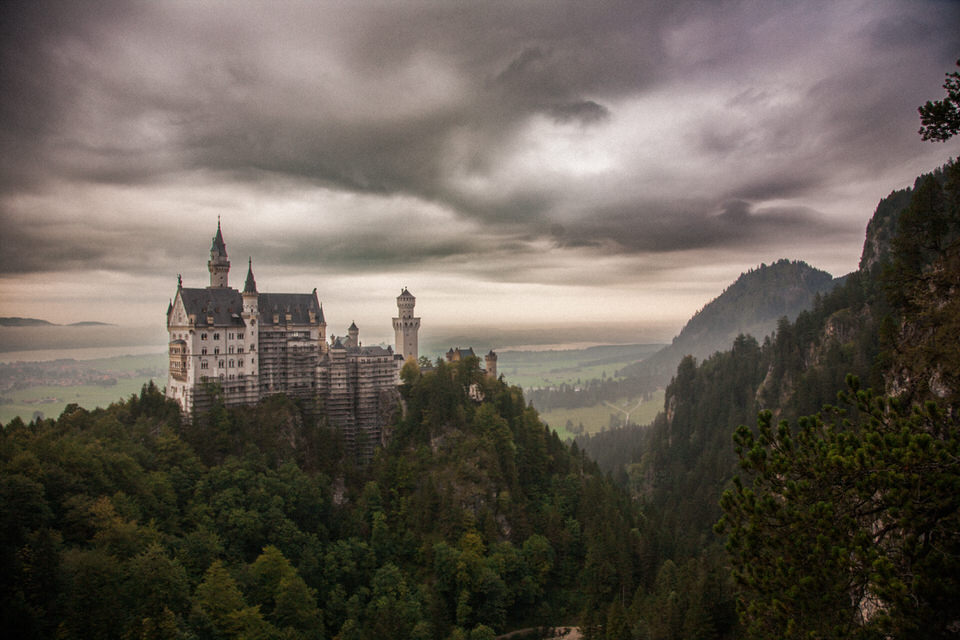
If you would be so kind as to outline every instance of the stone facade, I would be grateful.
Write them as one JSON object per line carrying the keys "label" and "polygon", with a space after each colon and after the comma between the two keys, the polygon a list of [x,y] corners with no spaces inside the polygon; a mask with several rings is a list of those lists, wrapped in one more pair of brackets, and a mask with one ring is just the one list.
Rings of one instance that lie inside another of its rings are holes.
{"label": "stone facade", "polygon": [[397,298],[398,316],[392,319],[395,333],[395,350],[404,360],[411,359],[417,361],[419,357],[418,348],[418,332],[420,325],[420,317],[414,317],[415,298],[405,287]]}
{"label": "stone facade", "polygon": [[415,299],[405,288],[397,300],[401,324],[397,334],[397,349],[361,346],[357,325],[351,324],[346,338],[327,341],[325,317],[315,289],[310,293],[258,293],[250,260],[243,292],[229,287],[230,266],[219,222],[208,264],[211,285],[205,288],[184,288],[179,277],[177,291],[166,312],[169,337],[169,373],[165,395],[177,401],[186,416],[201,413],[210,407],[211,395],[218,387],[226,406],[252,405],[268,395],[282,393],[294,398],[314,401],[332,425],[340,429],[349,448],[362,458],[371,458],[375,447],[382,443],[383,431],[397,405],[398,371],[404,360],[399,349],[410,349],[416,358],[418,319],[411,316]]}

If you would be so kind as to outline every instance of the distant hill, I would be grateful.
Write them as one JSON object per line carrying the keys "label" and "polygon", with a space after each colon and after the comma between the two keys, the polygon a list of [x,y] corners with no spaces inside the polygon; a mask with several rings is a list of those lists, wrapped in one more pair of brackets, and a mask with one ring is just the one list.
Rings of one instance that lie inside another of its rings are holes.
{"label": "distant hill", "polygon": [[645,360],[626,367],[620,373],[622,377],[651,379],[664,385],[673,375],[681,359],[689,354],[702,361],[716,352],[729,349],[738,334],[752,335],[761,340],[774,331],[780,318],[785,316],[792,321],[802,311],[811,307],[817,295],[830,291],[840,281],[827,272],[812,267],[804,262],[782,259],[770,265],[763,264],[743,274],[719,296],[706,305],[691,318],[670,345]]}
{"label": "distant hill", "polygon": [[[901,596],[881,595],[868,606],[899,618],[892,629],[929,629],[928,637],[944,637],[960,615],[957,603],[960,543],[939,531],[957,532],[960,510],[956,490],[959,474],[956,452],[960,425],[960,297],[960,163],[918,178],[913,189],[895,191],[880,203],[868,226],[859,268],[790,322],[781,322],[769,342],[739,336],[728,349],[699,362],[684,357],[665,391],[664,408],[650,426],[613,429],[576,440],[579,447],[644,500],[644,516],[655,536],[659,561],[673,572],[728,545],[726,559],[743,578],[737,585],[744,602],[768,602],[750,613],[766,623],[772,611],[802,612],[804,597],[816,602],[812,617],[798,614],[783,625],[824,630],[821,618],[834,615],[840,629],[862,611],[846,585],[862,584],[864,593],[884,594],[884,576],[893,576],[909,605],[898,609],[891,601]],[[840,546],[856,539],[887,554],[883,559],[857,565],[858,552]],[[726,539],[717,537],[713,526],[721,516],[720,497],[729,487],[727,510]],[[837,392],[846,388],[849,373],[859,389],[854,406],[839,400]],[[655,611],[670,607],[675,594],[665,589],[650,608]],[[763,580],[775,574],[800,587],[793,593]],[[731,437],[738,425],[755,425],[762,410],[764,428],[740,429],[741,439],[735,446]],[[755,518],[748,533],[741,515],[755,505]],[[785,637],[771,624],[760,637]],[[827,504],[833,517],[809,517]],[[844,407],[842,415],[822,409],[827,403]],[[825,548],[838,562],[816,560]],[[865,389],[895,397],[896,401],[871,396]],[[899,523],[872,538],[882,523]],[[787,426],[770,428],[781,419],[794,425],[792,435]],[[911,637],[916,634],[882,633],[876,637]],[[937,539],[937,544],[913,545],[919,539]],[[817,419],[801,422],[797,417],[818,413]],[[887,624],[878,617],[862,624]],[[840,606],[823,607],[829,597]],[[693,318],[684,331],[697,329]],[[756,479],[773,479],[765,486]]]}
{"label": "distant hill", "polygon": [[45,320],[32,318],[12,317],[0,317],[0,326],[16,326],[20,327],[27,326],[55,326],[54,324]]}
{"label": "distant hill", "polygon": [[93,321],[84,321],[61,325],[41,319],[16,317],[0,317],[0,326],[23,327],[56,326],[82,327],[87,326],[116,326],[108,323]]}

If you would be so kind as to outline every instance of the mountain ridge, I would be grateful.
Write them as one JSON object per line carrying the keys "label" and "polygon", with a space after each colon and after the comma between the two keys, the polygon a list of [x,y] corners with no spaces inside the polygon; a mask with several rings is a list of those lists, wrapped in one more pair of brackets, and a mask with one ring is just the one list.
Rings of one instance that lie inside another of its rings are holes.
{"label": "mountain ridge", "polygon": [[618,373],[624,377],[649,377],[664,384],[669,381],[681,359],[688,354],[701,361],[716,352],[728,349],[739,334],[753,335],[760,341],[772,332],[781,318],[795,319],[799,313],[813,305],[818,296],[829,291],[847,276],[837,278],[802,261],[782,259],[768,265],[763,263],[758,267],[743,273],[719,295],[694,314],[668,346],[646,359],[624,368]]}

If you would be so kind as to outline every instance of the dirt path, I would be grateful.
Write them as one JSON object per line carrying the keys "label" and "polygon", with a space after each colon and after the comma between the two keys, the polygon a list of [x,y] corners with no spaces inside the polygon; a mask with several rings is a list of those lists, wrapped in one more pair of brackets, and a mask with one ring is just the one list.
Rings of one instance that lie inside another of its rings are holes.
{"label": "dirt path", "polygon": [[[570,627],[563,626],[550,629],[554,635],[544,636],[544,640],[580,640],[582,635],[578,627]],[[503,635],[497,636],[496,640],[509,640],[517,636],[525,635],[543,628],[538,627],[534,627],[513,631]]]}

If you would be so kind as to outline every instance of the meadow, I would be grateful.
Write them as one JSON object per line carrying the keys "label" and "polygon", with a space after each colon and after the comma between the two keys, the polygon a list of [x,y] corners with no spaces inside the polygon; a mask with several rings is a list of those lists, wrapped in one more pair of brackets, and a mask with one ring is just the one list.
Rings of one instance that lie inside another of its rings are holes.
{"label": "meadow", "polygon": [[647,399],[630,398],[612,403],[605,403],[592,406],[569,409],[556,409],[540,413],[541,420],[557,432],[561,439],[572,439],[579,435],[597,433],[613,426],[618,427],[625,426],[627,413],[631,424],[644,425],[650,423],[663,408],[664,390],[657,390]]}
{"label": "meadow", "polygon": [[58,417],[68,404],[74,403],[88,409],[107,406],[140,391],[151,379],[162,388],[165,384],[166,354],[147,354],[143,355],[128,355],[90,360],[63,359],[38,362],[22,362],[0,363],[0,423],[5,424],[17,416],[28,422],[39,412],[45,417]]}

